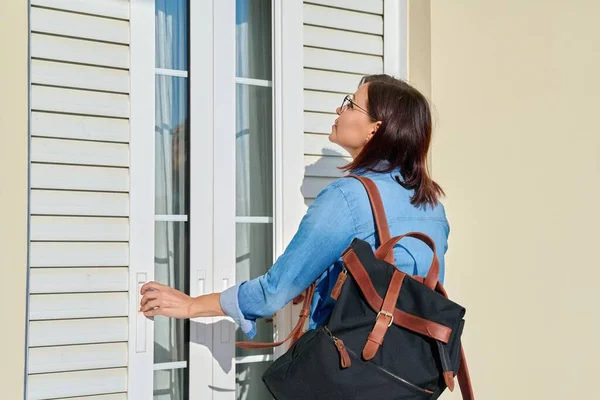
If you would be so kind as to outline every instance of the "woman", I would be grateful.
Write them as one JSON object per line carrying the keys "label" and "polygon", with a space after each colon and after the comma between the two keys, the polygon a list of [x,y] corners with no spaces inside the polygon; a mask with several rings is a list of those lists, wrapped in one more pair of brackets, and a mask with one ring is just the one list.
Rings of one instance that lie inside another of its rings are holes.
{"label": "woman", "polygon": [[[306,289],[313,282],[318,279],[310,317],[310,328],[326,324],[335,303],[329,295],[342,268],[340,256],[355,237],[365,240],[375,248],[379,246],[370,205],[365,189],[357,179],[341,178],[324,188],[309,208],[296,234],[284,252],[266,274],[218,293],[192,298],[174,289],[155,282],[149,282],[142,287],[141,311],[147,316],[162,315],[177,318],[207,317],[229,315],[251,339],[256,334],[255,319],[270,316]],[[444,255],[446,251],[449,228],[444,209],[438,199],[444,192],[428,175],[427,156],[431,141],[432,127],[429,105],[423,95],[406,83],[386,75],[365,76],[354,96],[347,96],[336,111],[338,115],[329,137],[331,141],[345,148],[354,160],[343,169],[354,174],[367,176],[375,182],[381,194],[392,237],[410,231],[424,232],[435,241],[440,262],[440,280],[444,275]],[[432,261],[431,251],[423,242],[407,237],[394,249],[396,265],[405,273],[425,276]]]}

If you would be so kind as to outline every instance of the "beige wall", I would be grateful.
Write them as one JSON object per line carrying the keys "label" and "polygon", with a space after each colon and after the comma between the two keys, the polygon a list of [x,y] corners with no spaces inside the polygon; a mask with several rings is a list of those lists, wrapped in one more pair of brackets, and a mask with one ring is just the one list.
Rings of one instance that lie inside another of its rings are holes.
{"label": "beige wall", "polygon": [[[477,397],[484,400],[593,398],[600,369],[598,291],[600,264],[598,253],[600,238],[600,35],[597,18],[600,14],[600,2],[593,0],[538,0],[518,1],[464,0],[458,1],[430,0],[431,44],[431,96],[437,115],[436,135],[433,152],[434,177],[447,191],[446,207],[452,227],[447,263],[446,286],[452,298],[468,307],[465,343]],[[443,399],[459,399],[458,391]]]}
{"label": "beige wall", "polygon": [[430,0],[409,0],[407,4],[408,8],[408,30],[407,34],[408,46],[408,80],[410,84],[416,87],[430,100],[431,94],[431,32],[430,9]]}
{"label": "beige wall", "polygon": [[0,375],[0,398],[5,399],[23,399],[24,364],[25,353],[27,246],[27,202],[28,184],[27,179],[28,157],[27,153],[28,143],[28,83],[27,78],[28,58],[28,30],[27,1],[19,0],[0,0],[0,53],[2,57],[0,64],[0,207],[2,218],[0,225],[0,269],[2,273],[2,288],[0,292],[0,304],[2,304],[2,326],[0,330],[2,349],[3,371]]}

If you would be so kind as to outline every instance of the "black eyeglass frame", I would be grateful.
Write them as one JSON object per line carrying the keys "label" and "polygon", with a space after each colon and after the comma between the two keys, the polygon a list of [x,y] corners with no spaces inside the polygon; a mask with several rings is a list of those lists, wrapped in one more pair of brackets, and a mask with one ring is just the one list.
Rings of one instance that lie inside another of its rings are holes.
{"label": "black eyeglass frame", "polygon": [[379,120],[378,119],[365,109],[361,107],[353,101],[353,96],[351,95],[346,95],[344,98],[340,107],[340,114],[344,112],[348,107],[349,106],[345,104],[348,103],[352,104],[352,107],[355,107],[369,116],[375,121]]}

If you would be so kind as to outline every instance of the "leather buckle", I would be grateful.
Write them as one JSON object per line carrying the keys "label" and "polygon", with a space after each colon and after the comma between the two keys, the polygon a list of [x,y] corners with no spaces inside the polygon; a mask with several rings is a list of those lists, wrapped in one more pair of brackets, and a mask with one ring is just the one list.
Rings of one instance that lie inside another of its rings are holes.
{"label": "leather buckle", "polygon": [[390,323],[389,321],[388,327],[389,327],[393,324],[394,316],[393,318],[393,313],[389,313],[391,312],[380,310],[377,315],[377,320],[381,314],[382,315],[383,315],[390,318]]}

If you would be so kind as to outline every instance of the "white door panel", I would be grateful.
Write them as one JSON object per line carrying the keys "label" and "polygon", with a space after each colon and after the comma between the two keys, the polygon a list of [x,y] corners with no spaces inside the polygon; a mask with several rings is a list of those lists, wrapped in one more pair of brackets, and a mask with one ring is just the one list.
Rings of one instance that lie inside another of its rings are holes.
{"label": "white door panel", "polygon": [[130,86],[130,168],[129,172],[130,192],[130,252],[128,318],[129,339],[128,344],[128,373],[127,386],[129,399],[153,399],[154,322],[139,312],[140,289],[144,282],[154,279],[154,190],[155,180],[154,169],[155,119],[153,113],[155,98],[154,90],[155,75],[154,25],[155,18],[153,0],[130,0],[130,45],[131,49]]}

